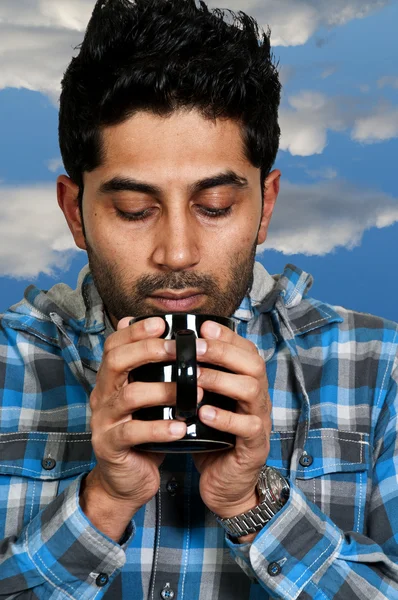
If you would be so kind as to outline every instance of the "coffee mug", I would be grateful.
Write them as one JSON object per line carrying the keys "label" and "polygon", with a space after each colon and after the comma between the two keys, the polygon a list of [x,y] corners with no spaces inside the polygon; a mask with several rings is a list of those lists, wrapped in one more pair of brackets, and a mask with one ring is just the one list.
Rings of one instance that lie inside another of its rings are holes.
{"label": "coffee mug", "polygon": [[[207,404],[232,412],[236,411],[236,401],[223,395],[205,390],[203,398],[198,406],[197,399],[197,373],[196,340],[200,335],[200,328],[205,321],[212,320],[236,332],[236,321],[230,318],[203,314],[175,313],[150,315],[160,317],[165,321],[166,325],[162,338],[176,341],[176,359],[168,362],[152,363],[140,366],[129,373],[128,379],[129,383],[134,381],[149,382],[176,382],[176,406],[158,406],[139,409],[133,413],[132,417],[142,421],[165,420],[174,420],[185,421],[187,425],[187,431],[185,437],[179,440],[168,442],[153,442],[136,445],[135,449],[152,452],[185,453],[217,451],[232,448],[235,444],[235,436],[227,432],[221,432],[201,422],[198,415],[198,410],[202,405]],[[231,372],[224,368],[206,363],[200,363],[203,367],[212,368],[226,372]],[[141,316],[130,320],[130,325],[150,316]]]}

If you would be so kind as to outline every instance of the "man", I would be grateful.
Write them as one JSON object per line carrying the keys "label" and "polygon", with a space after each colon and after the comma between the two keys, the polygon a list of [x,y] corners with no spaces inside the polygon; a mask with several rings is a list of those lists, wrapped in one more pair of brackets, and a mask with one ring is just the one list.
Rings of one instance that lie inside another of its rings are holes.
{"label": "man", "polygon": [[[279,190],[280,171],[271,169],[278,149],[279,131],[277,117],[281,86],[270,56],[269,33],[259,38],[256,22],[242,13],[229,25],[223,15],[191,0],[112,0],[97,2],[80,51],[64,75],[60,107],[60,145],[66,171],[57,181],[58,201],[78,247],[87,251],[90,264],[81,271],[75,292],[61,283],[44,292],[30,285],[23,300],[2,315],[0,336],[1,428],[1,527],[0,598],[59,599],[185,598],[190,600],[292,598],[332,600],[398,598],[397,323],[322,303],[307,296],[313,278],[292,264],[273,278],[255,259],[256,246],[265,241]],[[187,425],[173,421],[143,422],[130,418],[139,407],[175,404],[175,383],[127,383],[128,372],[142,364],[170,360],[176,349],[161,338],[165,322],[154,315],[180,311],[233,316],[238,323],[237,334],[209,320],[203,325],[197,345],[198,360],[215,366],[202,369],[198,381],[198,401],[208,389],[236,399],[237,413],[199,410],[200,419],[217,429],[236,435],[236,447],[228,452],[165,456],[137,451],[135,444],[183,438]],[[131,317],[149,317],[130,326]]]}

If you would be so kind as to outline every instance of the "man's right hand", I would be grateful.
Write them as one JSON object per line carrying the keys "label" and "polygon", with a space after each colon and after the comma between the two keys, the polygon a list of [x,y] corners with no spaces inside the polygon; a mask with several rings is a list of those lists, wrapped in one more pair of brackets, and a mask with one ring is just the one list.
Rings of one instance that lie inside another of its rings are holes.
{"label": "man's right hand", "polygon": [[108,337],[105,343],[103,358],[97,377],[96,384],[90,396],[92,443],[98,464],[81,483],[80,502],[82,509],[95,526],[116,541],[120,539],[127,525],[136,512],[157,493],[160,483],[159,467],[166,454],[144,452],[134,450],[135,445],[148,442],[167,442],[182,438],[186,432],[186,424],[174,421],[142,421],[132,419],[132,413],[140,408],[158,405],[174,406],[176,401],[176,383],[128,382],[128,375],[131,370],[148,363],[165,362],[170,359],[164,348],[165,339],[159,339],[165,328],[165,322],[160,317],[151,317],[129,325],[130,317],[126,317],[119,322],[117,331]]}

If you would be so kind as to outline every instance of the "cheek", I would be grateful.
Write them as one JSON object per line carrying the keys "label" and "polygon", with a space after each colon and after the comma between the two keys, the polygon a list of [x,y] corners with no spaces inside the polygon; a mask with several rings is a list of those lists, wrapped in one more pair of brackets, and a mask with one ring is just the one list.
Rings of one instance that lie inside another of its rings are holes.
{"label": "cheek", "polygon": [[118,271],[122,273],[138,274],[145,268],[151,255],[151,243],[142,233],[138,232],[127,231],[115,222],[113,224],[107,223],[97,227],[95,231],[96,241],[96,247],[101,255]]}
{"label": "cheek", "polygon": [[246,215],[246,216],[233,224],[233,226],[222,232],[217,236],[220,250],[227,249],[227,253],[235,252],[238,250],[242,250],[246,247],[251,247],[253,244],[257,236],[258,224],[256,220],[250,215]]}
{"label": "cheek", "polygon": [[99,207],[89,215],[90,219],[87,229],[87,232],[91,240],[95,247],[104,252],[111,250],[118,252],[121,247],[128,244],[128,240],[115,219],[108,213],[101,211]]}

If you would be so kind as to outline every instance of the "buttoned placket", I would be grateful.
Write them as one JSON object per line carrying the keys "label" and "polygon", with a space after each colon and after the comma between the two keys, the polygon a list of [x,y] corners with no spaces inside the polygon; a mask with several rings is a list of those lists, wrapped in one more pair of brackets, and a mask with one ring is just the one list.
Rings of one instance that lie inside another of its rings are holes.
{"label": "buttoned placket", "polygon": [[[186,464],[185,471],[178,476],[170,470],[170,464],[177,464],[174,456],[169,454],[160,469],[160,487],[156,499],[156,529],[153,567],[148,600],[168,599],[177,600],[187,599],[185,581],[188,562],[190,530],[190,503],[193,462],[190,456],[186,456]],[[164,533],[166,527],[172,527],[177,535],[181,536],[180,543],[172,546],[175,552],[181,551],[181,556],[178,564],[170,564],[170,551],[167,538]],[[183,501],[182,515],[177,509],[177,505]],[[184,484],[179,484],[178,477],[184,477]],[[181,590],[179,594],[178,587],[181,580]],[[183,458],[177,462],[182,465]],[[162,568],[163,565],[170,568]]]}
{"label": "buttoned placket", "polygon": [[303,370],[299,359],[297,345],[287,312],[284,301],[285,294],[282,293],[277,299],[275,304],[275,308],[273,312],[274,318],[278,321],[282,337],[291,355],[294,372],[300,391],[299,393],[301,401],[301,410],[295,436],[293,451],[290,464],[290,481],[295,482],[297,475],[297,470],[302,467],[300,461],[307,460],[307,454],[305,449],[310,423],[310,400],[305,385]]}

